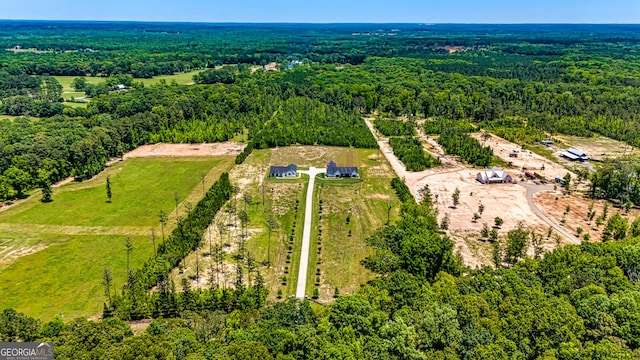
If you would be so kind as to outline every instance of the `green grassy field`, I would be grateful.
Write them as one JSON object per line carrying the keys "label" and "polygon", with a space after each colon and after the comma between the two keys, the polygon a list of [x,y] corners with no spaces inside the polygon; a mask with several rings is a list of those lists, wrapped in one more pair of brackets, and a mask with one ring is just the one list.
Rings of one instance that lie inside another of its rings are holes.
{"label": "green grassy field", "polygon": [[[72,80],[79,76],[52,76],[62,85],[63,89],[62,88],[63,93],[70,92],[75,92],[71,84],[74,81]],[[88,84],[97,84],[101,82],[105,81],[105,78],[101,77],[86,76],[85,79]],[[84,93],[79,93],[82,94]]]}
{"label": "green grassy field", "polygon": [[169,75],[157,76],[150,79],[136,79],[133,81],[142,82],[146,86],[154,85],[158,83],[162,80],[164,80],[168,83],[174,81],[180,85],[185,85],[193,82],[193,76],[201,72],[203,70],[197,70],[189,72],[176,74],[174,75]]}
{"label": "green grassy field", "polygon": [[[184,85],[193,82],[193,75],[197,74],[203,70],[197,70],[189,72],[170,75],[159,76],[148,79],[134,79],[134,81],[143,83],[146,86],[157,84],[162,80],[164,80],[168,83],[175,81],[179,84]],[[77,76],[53,76],[63,87],[63,92],[68,93],[72,93],[75,91],[71,85],[73,81]],[[98,77],[86,76],[85,78],[88,84],[95,84],[106,81],[104,77]],[[74,93],[77,94],[81,94],[80,96],[85,95],[82,93]],[[78,95],[73,97],[79,97]]]}
{"label": "green grassy field", "polygon": [[[228,170],[233,159],[229,157],[211,158],[201,157],[191,158],[156,158],[132,159],[122,162],[118,162],[91,180],[83,183],[72,183],[56,190],[53,196],[54,202],[43,204],[39,202],[37,195],[25,203],[0,213],[0,223],[21,223],[84,226],[156,226],[158,219],[158,212],[162,209],[170,213],[175,206],[174,192],[178,194],[179,199],[184,199],[200,182],[200,174],[209,172],[212,168]],[[112,202],[107,202],[105,186],[107,176],[111,176]]]}
{"label": "green grassy field", "polygon": [[[374,276],[360,265],[360,260],[367,256],[370,252],[364,241],[373,231],[384,224],[387,219],[386,204],[390,201],[397,201],[394,193],[390,186],[390,180],[394,177],[394,173],[384,157],[378,150],[331,147],[318,147],[296,146],[270,150],[269,165],[295,163],[299,168],[312,166],[323,167],[332,159],[339,165],[357,165],[360,169],[362,179],[325,180],[320,175],[316,181],[316,189],[314,203],[306,294],[312,297],[316,282],[316,270],[320,268],[320,301],[325,302],[331,301],[335,287],[339,288],[342,293],[352,293],[361,285]],[[294,279],[291,275],[285,295],[295,295],[295,288],[291,284]],[[391,214],[392,222],[396,219],[399,206],[395,206]],[[322,219],[319,218],[319,199],[323,199],[323,208]],[[341,226],[339,222],[344,222],[348,214],[350,218],[350,225]],[[322,227],[322,235],[318,235],[318,226]],[[300,216],[304,216],[302,206]],[[299,258],[299,251],[294,254]],[[351,237],[347,235],[351,229]]]}
{"label": "green grassy field", "polygon": [[[77,317],[97,317],[102,309],[102,303],[105,299],[103,287],[101,281],[104,268],[109,268],[112,272],[116,288],[120,289],[126,280],[126,254],[124,250],[125,236],[69,236],[59,235],[51,235],[50,241],[54,239],[57,243],[45,249],[20,258],[0,272],[0,308],[10,307],[34,317],[47,320],[62,314],[69,319]],[[139,266],[154,253],[150,236],[130,236],[134,246],[130,261],[132,267]]]}
{"label": "green grassy field", "polygon": [[[131,259],[131,267],[139,267],[153,253],[152,227],[156,235],[156,246],[162,240],[162,233],[158,218],[159,211],[163,210],[170,214],[170,221],[165,230],[166,235],[172,229],[175,216],[175,191],[179,198],[178,213],[185,213],[187,203],[196,204],[202,195],[201,174],[205,174],[205,188],[211,186],[223,171],[228,171],[233,165],[234,157],[187,157],[183,158],[139,158],[118,162],[93,179],[82,183],[72,183],[54,189],[53,202],[44,204],[39,201],[39,191],[34,191],[30,198],[0,213],[0,308],[11,307],[42,319],[50,319],[62,312],[70,318],[78,316],[85,317],[99,315],[104,298],[101,283],[102,270],[106,267],[111,268],[118,289],[126,278],[126,257],[124,253],[124,238],[132,237],[134,248]],[[113,193],[112,203],[106,203],[105,179],[108,174],[111,178]]]}

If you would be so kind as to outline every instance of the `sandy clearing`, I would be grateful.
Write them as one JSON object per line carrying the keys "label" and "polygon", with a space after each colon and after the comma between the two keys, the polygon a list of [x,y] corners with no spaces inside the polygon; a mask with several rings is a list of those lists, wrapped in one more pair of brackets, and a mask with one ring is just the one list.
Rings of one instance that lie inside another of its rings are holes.
{"label": "sandy clearing", "polygon": [[[559,192],[542,192],[534,195],[534,201],[537,207],[555,222],[560,223],[567,206],[571,207],[569,213],[565,216],[566,222],[564,227],[573,234],[577,234],[577,228],[581,227],[584,234],[588,233],[590,237],[590,241],[600,241],[605,226],[603,225],[598,228],[594,219],[591,223],[588,219],[588,212],[591,200],[584,197],[576,193],[570,195],[566,195]],[[610,205],[608,211],[608,218],[616,213],[629,218],[629,224],[640,215],[640,210],[632,209],[628,214],[625,210],[616,208]],[[596,217],[602,215],[605,201],[599,200],[594,202],[593,208],[596,212]]]}
{"label": "sandy clearing", "polygon": [[[531,171],[536,172],[543,176],[547,179],[552,180],[556,177],[563,178],[569,171],[574,179],[575,174],[559,164],[543,157],[529,150],[522,150],[522,147],[497,136],[491,133],[492,137],[485,142],[481,137],[481,133],[475,133],[470,135],[475,138],[481,143],[492,148],[495,156],[508,163],[512,163],[512,173],[518,175],[524,173],[524,171]],[[516,158],[508,157],[511,152],[516,152],[519,156]]]}
{"label": "sandy clearing", "polygon": [[[475,268],[491,263],[491,244],[479,238],[484,223],[492,227],[495,217],[501,217],[505,222],[497,232],[503,238],[508,231],[515,228],[522,222],[528,229],[545,234],[550,225],[537,216],[527,201],[527,189],[517,184],[502,184],[484,185],[476,181],[476,175],[480,170],[460,163],[458,157],[446,155],[443,149],[433,137],[426,136],[419,130],[419,136],[423,143],[423,148],[441,159],[443,166],[419,172],[406,171],[404,165],[395,157],[387,139],[374,129],[371,118],[365,118],[365,122],[377,140],[381,150],[392,166],[398,177],[404,179],[411,193],[417,198],[418,190],[428,184],[441,220],[448,214],[449,218],[448,236],[454,241],[456,250],[462,257],[465,265]],[[527,152],[513,162],[516,169],[506,170],[515,178],[522,173],[522,167],[540,163],[539,168],[534,170],[547,178],[563,177],[568,171],[562,166],[536,154]],[[515,160],[507,155],[514,150],[522,150],[519,146],[494,135],[487,143],[493,148],[497,156],[508,162]],[[457,208],[452,208],[452,195],[457,187],[460,191],[460,203]],[[484,211],[480,220],[473,222],[473,214],[479,212],[479,204],[484,204]],[[543,247],[546,251],[551,250],[556,244],[545,240]],[[482,143],[480,134],[472,134]],[[545,170],[538,170],[544,164]],[[529,252],[533,255],[532,247]],[[563,235],[562,240],[567,243]]]}
{"label": "sandy clearing", "polygon": [[[472,169],[465,169],[460,171],[433,175],[419,185],[427,184],[432,192],[440,217],[449,214],[451,230],[470,230],[479,232],[485,222],[492,226],[496,217],[500,217],[505,221],[499,234],[515,228],[520,221],[533,228],[544,227],[545,223],[536,216],[526,202],[526,189],[516,184],[495,184],[489,185],[481,184],[476,181],[477,172]],[[460,190],[460,203],[456,208],[452,208],[452,195],[456,188]],[[481,204],[485,207],[482,217],[478,222],[473,222],[473,214],[478,212]]]}
{"label": "sandy clearing", "polygon": [[228,141],[230,142],[214,143],[190,144],[168,144],[162,143],[147,145],[143,145],[129,152],[123,156],[124,159],[133,158],[161,156],[162,157],[187,156],[234,156],[242,152],[246,144]]}
{"label": "sandy clearing", "polygon": [[272,71],[277,71],[278,69],[277,64],[276,62],[273,62],[269,63],[264,66],[264,70],[265,72]]}

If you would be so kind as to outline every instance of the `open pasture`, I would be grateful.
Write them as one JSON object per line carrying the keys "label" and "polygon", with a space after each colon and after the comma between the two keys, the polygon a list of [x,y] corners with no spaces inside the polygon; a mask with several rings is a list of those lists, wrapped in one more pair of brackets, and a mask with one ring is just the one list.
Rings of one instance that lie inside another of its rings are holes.
{"label": "open pasture", "polygon": [[[175,223],[176,207],[176,194],[178,201],[177,214],[185,213],[190,203],[195,205],[202,195],[202,189],[210,187],[223,171],[229,171],[235,159],[231,156],[217,157],[137,158],[115,163],[93,179],[79,183],[73,182],[54,189],[52,203],[40,203],[39,191],[34,191],[29,198],[0,212],[0,308],[10,307],[47,320],[62,313],[71,318],[96,316],[100,313],[104,292],[101,282],[104,268],[110,268],[118,290],[126,279],[126,263],[125,238],[131,238],[133,245],[130,262],[130,268],[140,267],[154,252],[153,230],[155,234],[155,247],[162,241],[162,229],[159,219],[159,211],[164,211],[170,216],[163,232],[168,235]],[[105,183],[108,175],[112,181],[112,202],[107,202]]]}

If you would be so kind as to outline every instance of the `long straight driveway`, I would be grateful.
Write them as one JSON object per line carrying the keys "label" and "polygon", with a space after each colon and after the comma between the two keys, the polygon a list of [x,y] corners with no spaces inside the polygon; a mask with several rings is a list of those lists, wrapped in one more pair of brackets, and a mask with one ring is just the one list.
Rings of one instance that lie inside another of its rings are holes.
{"label": "long straight driveway", "polygon": [[307,189],[305,210],[305,214],[300,262],[296,293],[296,298],[304,300],[305,296],[306,283],[307,277],[311,230],[311,226],[313,215],[314,185],[316,175],[325,173],[327,169],[321,168],[316,168],[312,167],[306,171],[298,171],[300,173],[309,175],[309,181]]}

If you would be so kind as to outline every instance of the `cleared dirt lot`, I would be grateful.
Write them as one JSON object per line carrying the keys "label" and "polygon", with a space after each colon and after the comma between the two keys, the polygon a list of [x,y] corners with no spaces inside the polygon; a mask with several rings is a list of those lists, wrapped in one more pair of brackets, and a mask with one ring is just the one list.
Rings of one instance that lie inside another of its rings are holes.
{"label": "cleared dirt lot", "polygon": [[[480,232],[485,222],[491,228],[496,217],[501,217],[505,222],[497,232],[504,237],[508,231],[518,226],[521,221],[527,228],[534,229],[539,232],[545,231],[549,226],[535,215],[526,201],[526,188],[515,184],[499,184],[485,185],[476,181],[477,170],[469,168],[449,172],[435,173],[417,182],[415,186],[420,188],[427,184],[436,200],[440,221],[448,214],[449,218],[449,236],[455,241],[457,249],[463,257],[465,264],[475,268],[490,262],[491,245],[480,239]],[[452,195],[457,187],[460,191],[460,204],[453,209]],[[473,221],[473,213],[479,213],[479,207],[482,203],[484,207],[483,214],[477,222]]]}
{"label": "cleared dirt lot", "polygon": [[[568,195],[561,194],[560,192],[541,192],[534,195],[534,201],[538,208],[546,214],[552,220],[560,224],[563,217],[567,220],[563,226],[573,234],[577,234],[577,228],[581,227],[583,231],[582,236],[587,233],[591,236],[589,241],[600,241],[605,225],[598,227],[596,225],[595,217],[602,215],[605,201],[601,200],[594,202],[593,210],[595,210],[596,214],[593,221],[588,220],[589,207],[591,203],[590,199],[584,198],[581,194],[575,193]],[[629,224],[637,217],[640,212],[638,209],[633,209],[628,213],[622,209],[616,208],[610,205],[608,211],[608,218],[618,212],[623,216],[629,218]],[[571,207],[569,213],[565,216],[563,215],[567,206]]]}
{"label": "cleared dirt lot", "polygon": [[[446,155],[436,140],[419,132],[425,150],[440,158],[443,166],[419,172],[406,171],[404,165],[395,157],[386,137],[377,132],[373,126],[372,119],[368,118],[365,121],[376,138],[383,153],[399,177],[404,179],[412,194],[417,198],[418,192],[424,185],[428,185],[436,202],[440,221],[448,214],[449,218],[449,229],[447,233],[453,240],[466,265],[474,267],[491,264],[492,245],[479,236],[485,222],[491,228],[496,217],[501,217],[505,222],[498,231],[501,238],[510,230],[518,226],[521,222],[528,228],[546,236],[550,224],[537,216],[527,201],[527,188],[518,184],[501,184],[485,185],[476,181],[476,175],[483,170],[460,163],[457,157]],[[556,177],[562,177],[568,172],[576,176],[562,165],[527,150],[523,152],[522,147],[494,135],[486,142],[481,138],[481,134],[471,134],[482,143],[492,147],[496,156],[505,162],[512,162],[512,167],[506,170],[514,179],[518,179],[526,171],[536,172],[550,180]],[[555,235],[560,235],[560,244],[575,243],[576,239],[567,238],[554,229],[551,238],[544,240],[542,246],[545,251],[550,251],[556,246]],[[553,216],[548,216],[549,220],[558,224],[566,205],[563,205],[559,217],[555,216],[556,208],[539,208],[545,215],[548,210]],[[457,187],[460,191],[460,203],[455,209],[452,205],[452,195]],[[477,222],[472,220],[474,213],[479,213],[479,204],[484,206],[483,214]],[[509,153],[518,151],[518,158],[510,158]],[[530,184],[536,192],[537,186]],[[528,250],[533,256],[533,248]]]}
{"label": "cleared dirt lot", "polygon": [[[522,147],[492,134],[492,137],[485,142],[481,137],[481,133],[475,133],[470,135],[475,138],[481,143],[492,148],[495,156],[508,163],[512,164],[511,172],[512,176],[524,173],[523,169],[527,171],[535,172],[543,176],[547,179],[552,180],[556,177],[562,178],[568,171],[575,179],[575,174],[568,170],[563,166],[557,163],[543,157],[529,150],[522,150]],[[513,152],[519,156],[515,158],[508,155]]]}
{"label": "cleared dirt lot", "polygon": [[144,157],[161,156],[165,157],[170,156],[212,156],[235,155],[239,154],[246,146],[246,144],[228,141],[230,142],[218,143],[186,144],[169,144],[161,143],[141,146],[123,156],[124,159],[131,158]]}
{"label": "cleared dirt lot", "polygon": [[[373,126],[371,119],[364,119],[378,141],[379,146],[398,176],[404,179],[412,194],[417,198],[418,192],[424,185],[428,185],[436,202],[440,221],[447,213],[450,221],[448,234],[455,243],[456,251],[460,253],[466,265],[476,268],[491,263],[492,244],[479,238],[484,223],[491,227],[496,217],[501,217],[505,222],[498,231],[501,237],[522,222],[526,227],[546,234],[549,225],[537,216],[526,201],[526,188],[516,184],[501,184],[485,185],[476,181],[476,176],[480,170],[460,163],[456,157],[445,155],[444,151],[434,139],[420,134],[424,149],[441,159],[443,165],[435,168],[419,172],[408,172],[399,160],[395,157],[387,139],[377,132]],[[563,167],[536,154],[527,154],[528,156],[520,159],[519,166],[532,163],[545,164],[544,176],[550,177],[563,176],[568,171]],[[487,141],[487,145],[495,146],[494,152],[501,153],[509,160],[509,152],[520,147],[503,139],[494,136],[491,140]],[[460,203],[456,208],[452,208],[452,195],[457,187],[460,191]],[[477,222],[473,222],[473,214],[479,211],[479,204],[484,205],[484,211],[481,218]],[[510,170],[511,176],[515,178],[522,170]],[[548,250],[556,246],[546,242],[543,247]]]}

